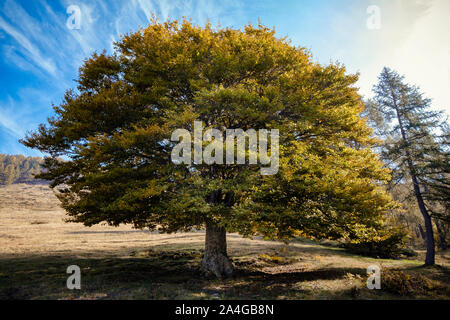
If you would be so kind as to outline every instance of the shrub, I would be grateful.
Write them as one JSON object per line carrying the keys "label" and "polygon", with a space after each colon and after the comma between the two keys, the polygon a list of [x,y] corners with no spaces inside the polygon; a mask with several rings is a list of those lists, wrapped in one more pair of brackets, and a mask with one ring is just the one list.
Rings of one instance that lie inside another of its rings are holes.
{"label": "shrub", "polygon": [[402,296],[407,296],[426,295],[430,293],[430,291],[434,289],[433,281],[419,274],[411,275],[402,271],[398,270],[391,270],[386,268],[382,268],[381,275],[382,279],[381,283],[382,289],[388,292]]}
{"label": "shrub", "polygon": [[378,258],[398,258],[403,255],[410,256],[414,256],[415,252],[406,248],[407,233],[400,229],[395,229],[383,236],[367,237],[345,243],[343,246],[350,252],[361,255]]}

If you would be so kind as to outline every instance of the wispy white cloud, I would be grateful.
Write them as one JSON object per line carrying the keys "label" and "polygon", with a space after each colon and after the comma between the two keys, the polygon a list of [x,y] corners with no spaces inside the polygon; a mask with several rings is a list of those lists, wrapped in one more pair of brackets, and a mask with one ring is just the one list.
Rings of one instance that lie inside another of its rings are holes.
{"label": "wispy white cloud", "polygon": [[[0,139],[2,146],[1,151],[5,152],[5,139],[10,139],[8,145],[22,149],[17,144],[17,139],[23,137],[26,131],[35,129],[38,123],[44,122],[46,117],[51,115],[51,102],[49,97],[60,99],[66,89],[75,86],[74,80],[82,62],[95,51],[99,52],[105,49],[110,52],[114,51],[113,42],[119,39],[121,35],[135,30],[139,27],[146,27],[153,13],[163,19],[179,19],[183,16],[192,18],[195,23],[204,24],[207,19],[217,22],[225,10],[238,6],[234,0],[221,1],[187,0],[164,1],[160,0],[135,0],[119,1],[98,0],[94,2],[86,0],[64,0],[54,1],[42,0],[30,6],[29,3],[11,0],[6,0],[0,4],[0,47],[3,63],[20,73],[28,73],[30,81],[29,87],[23,87],[7,93],[7,97],[0,97]],[[80,7],[81,17],[80,29],[69,29],[66,24],[69,15],[66,11],[71,4]],[[6,138],[1,135],[7,132]],[[39,82],[39,89],[35,86]]]}
{"label": "wispy white cloud", "polygon": [[37,75],[42,78],[46,77],[45,76],[44,72],[39,68],[32,62],[29,61],[18,53],[15,47],[7,45],[3,46],[3,51],[5,60],[12,64],[16,67],[21,69],[25,71],[29,71],[36,75]]}
{"label": "wispy white cloud", "polygon": [[[151,18],[152,13],[154,12],[154,8],[152,3],[151,1],[139,0],[133,0],[133,3],[139,7],[143,12],[148,20],[152,19]],[[164,12],[163,15],[165,14]]]}
{"label": "wispy white cloud", "polygon": [[13,135],[17,138],[19,138],[23,137],[24,133],[23,129],[19,126],[19,124],[6,114],[2,109],[0,106],[0,112],[1,110],[0,117],[0,125],[5,128]]}
{"label": "wispy white cloud", "polygon": [[54,63],[51,58],[46,58],[41,54],[40,50],[29,41],[27,37],[11,25],[5,21],[1,16],[0,18],[0,28],[4,30],[8,34],[15,39],[20,46],[20,52],[26,56],[34,62],[38,66],[46,71],[52,75],[56,75],[56,67]]}
{"label": "wispy white cloud", "polygon": [[[277,28],[284,24],[285,34],[294,35],[294,45],[305,45],[305,41],[314,44],[310,49],[322,63],[329,63],[330,59],[343,62],[350,72],[360,72],[360,93],[371,96],[371,90],[383,66],[387,65],[406,75],[409,82],[419,85],[428,96],[434,99],[434,106],[447,109],[450,115],[449,64],[449,41],[450,19],[446,18],[450,10],[450,0],[352,0],[335,2],[329,1],[299,1],[281,8],[274,1],[202,0],[126,0],[120,1],[98,0],[43,0],[33,3],[33,12],[28,5],[32,2],[4,0],[0,6],[0,48],[3,62],[19,73],[25,71],[31,80],[28,86],[36,88],[36,82],[42,87],[35,92],[18,96],[17,92],[8,92],[12,98],[0,97],[0,125],[16,136],[24,131],[35,128],[35,124],[43,121],[52,112],[48,100],[38,100],[39,95],[61,97],[65,89],[75,86],[72,79],[76,78],[78,68],[86,57],[97,51],[105,49],[112,53],[112,43],[126,33],[147,25],[152,13],[163,19],[180,19],[183,15],[202,25],[208,20],[214,25],[220,22],[222,26],[240,27],[249,21],[255,22],[261,13],[265,14]],[[377,5],[381,8],[382,27],[379,31],[366,29],[367,9],[368,5]],[[78,5],[82,12],[81,28],[72,30],[66,27],[68,16],[66,9],[71,5]],[[309,18],[303,14],[303,20],[297,20],[300,11],[308,11]],[[30,108],[36,112],[24,112]]]}
{"label": "wispy white cloud", "polygon": [[23,138],[27,131],[34,129],[42,120],[51,115],[52,111],[52,104],[60,99],[54,94],[48,93],[44,95],[40,89],[32,88],[22,88],[16,91],[14,98],[9,95],[0,101],[0,126],[4,128],[13,136],[17,139],[19,138]]}

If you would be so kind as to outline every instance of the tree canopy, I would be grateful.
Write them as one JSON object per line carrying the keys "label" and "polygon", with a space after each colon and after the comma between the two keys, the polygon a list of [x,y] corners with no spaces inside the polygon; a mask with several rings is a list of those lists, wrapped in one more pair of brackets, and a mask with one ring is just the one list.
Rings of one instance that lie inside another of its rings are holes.
{"label": "tree canopy", "polygon": [[[345,67],[339,64],[321,65],[313,62],[307,49],[291,45],[287,39],[275,37],[275,31],[261,25],[256,27],[249,25],[242,30],[196,26],[187,21],[153,22],[147,27],[126,35],[115,44],[115,54],[93,54],[80,68],[77,88],[66,92],[62,103],[54,107],[55,115],[24,139],[24,144],[48,154],[44,166],[48,170],[39,176],[51,181],[61,192],[59,197],[72,220],[90,225],[106,221],[112,225],[130,223],[139,228],[158,229],[166,233],[210,226],[212,231],[238,232],[246,236],[260,235],[274,239],[288,239],[299,235],[316,238],[351,239],[386,236],[384,213],[394,206],[383,185],[389,178],[389,172],[370,149],[375,142],[367,125],[360,115],[364,107],[355,85],[359,76],[346,73]],[[173,131],[180,128],[192,131],[195,120],[203,122],[205,128],[226,129],[279,129],[279,172],[275,175],[262,176],[257,165],[173,164],[170,156],[175,143],[170,140]],[[56,160],[62,155],[68,160],[63,162]]]}

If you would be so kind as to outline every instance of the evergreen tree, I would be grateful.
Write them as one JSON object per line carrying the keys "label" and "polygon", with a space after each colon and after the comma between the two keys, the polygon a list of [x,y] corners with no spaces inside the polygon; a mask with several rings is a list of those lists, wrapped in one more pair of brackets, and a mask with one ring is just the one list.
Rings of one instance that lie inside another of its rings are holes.
{"label": "evergreen tree", "polygon": [[[195,26],[186,21],[153,22],[148,27],[124,36],[117,44],[115,55],[93,54],[80,69],[77,91],[68,89],[62,104],[55,107],[55,116],[26,137],[24,144],[48,154],[44,166],[47,171],[39,176],[52,182],[51,187],[59,187],[62,204],[74,221],[92,225],[105,221],[111,225],[130,223],[139,228],[159,229],[162,233],[206,227],[205,252],[202,267],[220,277],[233,274],[233,266],[227,255],[226,232],[238,232],[245,236],[261,235],[275,239],[287,239],[301,235],[310,237],[355,240],[363,235],[386,236],[384,213],[394,205],[382,186],[390,175],[371,149],[374,141],[370,136],[371,131],[360,117],[363,106],[355,85],[357,75],[347,75],[343,66],[335,65],[322,66],[312,62],[307,51],[274,36],[274,31],[262,26],[246,26],[244,30],[222,29]],[[278,129],[280,134],[280,153],[279,170],[276,175],[261,175],[259,166],[248,162],[244,165],[173,164],[171,160],[171,153],[175,144],[170,138],[175,129],[183,128],[192,133],[194,120],[202,121],[205,128],[226,129]],[[66,161],[57,161],[59,156],[65,156]]]}
{"label": "evergreen tree", "polygon": [[449,162],[448,145],[443,144],[443,127],[445,123],[442,119],[442,113],[430,110],[431,99],[424,98],[418,88],[404,83],[404,78],[394,71],[385,67],[379,77],[379,82],[374,88],[375,98],[366,105],[366,114],[372,126],[376,127],[375,134],[382,138],[381,151],[382,157],[392,170],[394,182],[404,181],[409,178],[412,183],[412,190],[425,223],[427,251],[426,258],[426,264],[432,266],[435,262],[435,249],[432,220],[433,213],[436,208],[436,200],[448,207],[449,177]]}
{"label": "evergreen tree", "polygon": [[450,222],[450,157],[450,127],[445,121],[439,130],[442,134],[436,137],[436,148],[425,168],[426,171],[425,180],[427,187],[425,198],[436,205],[430,209],[435,217],[449,224]]}

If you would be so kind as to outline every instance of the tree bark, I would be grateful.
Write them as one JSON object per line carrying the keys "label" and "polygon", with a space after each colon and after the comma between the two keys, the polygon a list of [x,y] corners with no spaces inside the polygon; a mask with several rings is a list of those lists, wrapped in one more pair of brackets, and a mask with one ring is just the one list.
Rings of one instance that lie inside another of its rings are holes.
{"label": "tree bark", "polygon": [[425,225],[426,239],[426,248],[427,246],[425,265],[435,265],[435,246],[434,235],[431,218],[427,211],[420,190],[416,175],[412,175],[413,184],[414,186],[414,190],[419,207],[424,219]]}
{"label": "tree bark", "polygon": [[435,244],[432,224],[431,217],[428,212],[425,205],[420,188],[418,178],[416,174],[416,170],[414,166],[413,160],[410,154],[408,146],[409,141],[408,141],[403,123],[393,90],[391,85],[391,92],[399,126],[403,141],[405,144],[405,154],[413,185],[415,197],[416,197],[419,208],[424,219],[427,240],[426,243],[426,249],[427,247],[425,265],[435,265]]}
{"label": "tree bark", "polygon": [[234,273],[234,268],[232,263],[227,254],[226,232],[225,228],[217,226],[216,224],[209,222],[206,225],[205,248],[204,256],[202,262],[202,269],[207,272],[213,274],[217,277],[222,279],[230,276]]}

